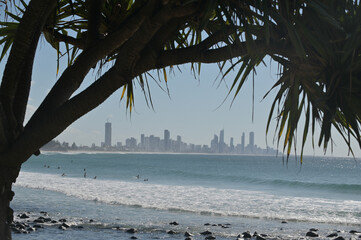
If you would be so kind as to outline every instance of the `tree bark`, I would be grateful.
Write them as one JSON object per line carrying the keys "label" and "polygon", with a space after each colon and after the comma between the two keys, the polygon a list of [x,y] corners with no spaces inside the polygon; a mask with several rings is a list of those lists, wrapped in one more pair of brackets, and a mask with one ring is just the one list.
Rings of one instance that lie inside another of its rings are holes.
{"label": "tree bark", "polygon": [[11,234],[10,225],[13,221],[13,211],[10,207],[10,203],[13,198],[14,194],[12,190],[12,185],[15,181],[19,173],[20,168],[11,168],[4,166],[0,166],[0,240],[11,240]]}

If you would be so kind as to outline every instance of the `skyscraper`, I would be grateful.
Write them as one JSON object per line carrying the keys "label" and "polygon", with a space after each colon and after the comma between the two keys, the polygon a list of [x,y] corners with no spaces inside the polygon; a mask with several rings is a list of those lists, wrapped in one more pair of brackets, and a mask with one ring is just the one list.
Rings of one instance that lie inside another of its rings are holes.
{"label": "skyscraper", "polygon": [[143,151],[145,148],[145,135],[143,134],[141,134],[141,140],[140,147]]}
{"label": "skyscraper", "polygon": [[243,131],[241,139],[241,153],[244,153],[245,151],[245,134]]}
{"label": "skyscraper", "polygon": [[232,136],[230,139],[230,149],[229,149],[232,153],[234,150],[234,139]]}
{"label": "skyscraper", "polygon": [[254,132],[250,132],[249,135],[249,140],[250,152],[253,153],[254,151]]}
{"label": "skyscraper", "polygon": [[111,147],[111,124],[110,122],[106,122],[105,125],[105,137],[104,146],[107,147]]}
{"label": "skyscraper", "polygon": [[224,151],[224,144],[225,146],[224,139],[224,130],[223,128],[220,132],[219,145],[219,153],[223,153]]}
{"label": "skyscraper", "polygon": [[169,151],[170,149],[170,134],[169,130],[165,129],[167,130],[164,130],[164,151]]}
{"label": "skyscraper", "polygon": [[181,140],[181,136],[178,135],[177,137],[176,146],[176,151],[179,152],[181,151],[181,145],[182,141]]}
{"label": "skyscraper", "polygon": [[214,137],[211,142],[211,148],[212,152],[218,152],[219,148],[218,147],[219,143],[218,145],[218,137],[215,133]]}

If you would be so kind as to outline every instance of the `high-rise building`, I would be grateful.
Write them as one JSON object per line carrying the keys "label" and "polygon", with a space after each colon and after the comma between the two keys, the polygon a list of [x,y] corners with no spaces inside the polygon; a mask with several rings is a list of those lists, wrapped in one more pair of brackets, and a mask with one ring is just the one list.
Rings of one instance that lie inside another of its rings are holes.
{"label": "high-rise building", "polygon": [[164,130],[164,151],[169,151],[170,149],[170,134],[169,130],[165,129],[167,130]]}
{"label": "high-rise building", "polygon": [[234,139],[232,136],[230,139],[230,149],[229,149],[232,153],[234,150]]}
{"label": "high-rise building", "polygon": [[224,138],[224,130],[223,128],[220,132],[219,145],[219,153],[223,153],[224,151],[224,145],[225,147]]}
{"label": "high-rise building", "polygon": [[140,146],[141,150],[144,150],[145,148],[145,135],[143,134],[141,134],[141,139]]}
{"label": "high-rise building", "polygon": [[245,151],[245,134],[243,131],[241,139],[241,153],[244,153]]}
{"label": "high-rise building", "polygon": [[129,149],[134,149],[132,150],[136,149],[137,143],[136,139],[132,137],[127,139],[126,140],[126,147]]}
{"label": "high-rise building", "polygon": [[177,135],[176,148],[175,150],[178,152],[182,151],[181,150],[181,145],[182,141],[181,140],[181,136]]}
{"label": "high-rise building", "polygon": [[157,145],[156,137],[154,135],[150,135],[149,138],[149,149],[150,151],[154,151],[158,150],[158,143]]}
{"label": "high-rise building", "polygon": [[111,147],[111,124],[110,122],[106,122],[105,125],[105,137],[104,146],[107,147]]}
{"label": "high-rise building", "polygon": [[218,152],[219,149],[218,148],[219,143],[218,142],[218,136],[215,134],[213,139],[211,141],[211,151],[214,152]]}
{"label": "high-rise building", "polygon": [[249,135],[249,145],[250,149],[249,149],[252,154],[254,151],[254,132],[250,132]]}

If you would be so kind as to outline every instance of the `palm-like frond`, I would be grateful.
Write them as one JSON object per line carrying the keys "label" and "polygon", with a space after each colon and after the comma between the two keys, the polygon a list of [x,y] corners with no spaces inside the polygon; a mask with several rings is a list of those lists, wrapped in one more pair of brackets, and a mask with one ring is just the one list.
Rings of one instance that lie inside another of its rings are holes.
{"label": "palm-like frond", "polygon": [[[303,127],[302,138],[301,161],[306,141],[311,133],[313,147],[315,142],[316,124],[320,125],[320,133],[317,144],[326,150],[332,140],[332,130],[339,132],[351,150],[351,139],[356,140],[361,145],[360,127],[361,123],[361,11],[359,1],[337,0],[297,0],[287,1],[273,0],[269,1],[259,0],[218,0],[202,1],[198,0],[172,1],[102,0],[97,18],[96,38],[103,39],[113,34],[131,18],[147,7],[149,2],[158,4],[153,14],[157,14],[158,9],[168,5],[175,8],[197,4],[200,10],[195,14],[183,19],[169,29],[164,26],[149,41],[149,45],[156,41],[156,48],[161,52],[197,47],[208,51],[237,46],[244,49],[237,59],[223,59],[218,64],[224,80],[232,70],[237,72],[230,86],[229,95],[234,94],[233,102],[247,79],[254,74],[256,69],[268,56],[279,65],[279,78],[272,89],[277,91],[267,122],[267,134],[272,118],[276,118],[276,140],[288,157],[297,138],[297,129]],[[47,21],[43,30],[45,39],[58,52],[58,65],[60,57],[67,56],[68,65],[73,65],[82,51],[88,47],[92,34],[90,21],[95,17],[90,13],[89,1],[77,0],[58,0],[58,5]],[[0,22],[0,42],[3,46],[0,60],[4,57],[11,45],[16,32],[19,18],[16,14],[8,13],[13,21]],[[101,69],[108,64],[114,64],[122,55],[122,49],[118,48],[99,59],[97,67]],[[130,81],[124,86],[121,98],[126,100],[126,105],[129,110],[133,110],[134,100],[134,82]],[[151,96],[147,79],[149,72],[141,72],[136,78],[146,98],[152,107]],[[172,71],[173,65],[160,66],[158,74],[167,87],[168,77],[167,72],[168,66]],[[195,76],[200,74],[201,62],[190,60],[191,69]],[[21,0],[18,9],[20,15],[26,6],[25,2]],[[306,122],[299,126],[302,116]],[[168,36],[163,33],[169,31]],[[263,49],[258,49],[261,44]]]}

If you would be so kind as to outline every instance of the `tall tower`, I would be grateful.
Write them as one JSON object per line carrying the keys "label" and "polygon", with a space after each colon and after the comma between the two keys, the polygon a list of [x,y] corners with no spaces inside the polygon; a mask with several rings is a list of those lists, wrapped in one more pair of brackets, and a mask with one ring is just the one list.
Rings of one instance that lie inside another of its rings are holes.
{"label": "tall tower", "polygon": [[141,134],[141,140],[140,147],[143,151],[145,148],[145,135],[143,134]]}
{"label": "tall tower", "polygon": [[105,147],[111,147],[111,124],[110,122],[106,122],[105,125],[105,139],[104,143]]}
{"label": "tall tower", "polygon": [[176,147],[176,151],[179,152],[181,152],[181,145],[182,141],[181,140],[181,136],[179,135],[177,135]]}
{"label": "tall tower", "polygon": [[219,145],[219,153],[223,153],[224,151],[224,144],[225,146],[224,139],[224,130],[223,128],[220,132]]}
{"label": "tall tower", "polygon": [[249,140],[250,152],[253,153],[254,151],[254,132],[250,132],[249,135]]}
{"label": "tall tower", "polygon": [[169,151],[170,149],[170,134],[169,130],[165,129],[167,130],[164,130],[164,151]]}
{"label": "tall tower", "polygon": [[245,151],[245,134],[243,131],[241,139],[241,152],[244,153]]}
{"label": "tall tower", "polygon": [[218,141],[218,137],[215,133],[214,136],[214,137],[211,141],[211,146],[212,152],[218,152],[219,148],[218,147],[219,143]]}

